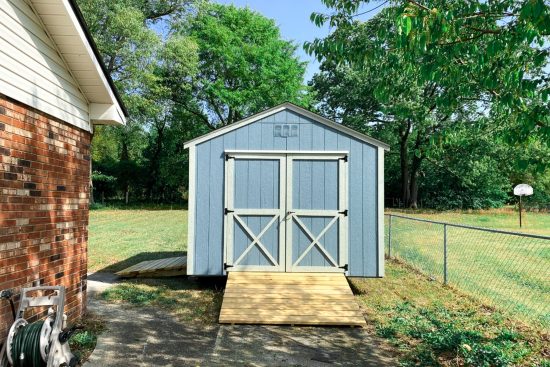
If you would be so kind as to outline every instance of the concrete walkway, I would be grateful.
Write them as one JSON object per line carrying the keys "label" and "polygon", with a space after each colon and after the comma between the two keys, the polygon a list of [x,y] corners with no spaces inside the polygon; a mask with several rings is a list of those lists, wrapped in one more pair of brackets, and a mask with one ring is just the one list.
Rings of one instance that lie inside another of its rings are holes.
{"label": "concrete walkway", "polygon": [[94,275],[88,279],[89,299],[88,309],[106,319],[108,329],[99,337],[96,349],[84,367],[96,367],[163,366],[167,367],[186,366],[383,366],[395,366],[398,362],[392,358],[392,353],[364,329],[358,328],[312,327],[293,327],[246,325],[225,326],[217,325],[207,326],[177,322],[172,316],[155,308],[139,307],[107,303],[98,299],[95,295],[110,285],[114,278],[103,275],[101,279]]}

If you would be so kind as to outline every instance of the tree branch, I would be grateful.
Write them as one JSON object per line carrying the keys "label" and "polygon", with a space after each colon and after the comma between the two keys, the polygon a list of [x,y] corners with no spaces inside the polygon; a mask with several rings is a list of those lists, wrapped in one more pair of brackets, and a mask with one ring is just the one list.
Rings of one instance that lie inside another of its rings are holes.
{"label": "tree branch", "polygon": [[204,114],[191,108],[189,108],[186,104],[175,102],[178,104],[182,107],[187,111],[200,118],[201,122],[202,122],[211,130],[215,130],[215,127],[213,126],[212,125],[204,115]]}
{"label": "tree branch", "polygon": [[408,2],[426,11],[430,11],[431,10],[427,7],[413,0],[408,0]]}

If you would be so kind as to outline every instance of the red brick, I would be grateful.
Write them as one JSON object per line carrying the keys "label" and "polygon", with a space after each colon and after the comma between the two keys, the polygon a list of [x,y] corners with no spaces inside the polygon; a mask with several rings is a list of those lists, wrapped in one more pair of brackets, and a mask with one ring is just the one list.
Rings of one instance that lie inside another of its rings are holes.
{"label": "red brick", "polygon": [[[0,95],[0,137],[5,143],[0,154],[0,290],[12,288],[17,294],[22,287],[31,287],[36,280],[42,285],[65,285],[67,298],[65,311],[70,321],[80,317],[85,310],[86,294],[87,237],[89,182],[90,133],[79,129],[24,105]],[[5,303],[0,302],[0,343],[12,321],[11,310]],[[44,314],[42,309],[29,316],[37,318]],[[60,146],[67,150],[66,154],[59,150]],[[13,128],[20,129],[13,132]]]}

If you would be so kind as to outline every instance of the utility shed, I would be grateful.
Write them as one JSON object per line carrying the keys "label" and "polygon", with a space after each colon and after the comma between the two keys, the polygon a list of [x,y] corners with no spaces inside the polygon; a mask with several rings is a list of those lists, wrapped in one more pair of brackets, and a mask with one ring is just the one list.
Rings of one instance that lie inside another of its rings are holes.
{"label": "utility shed", "polygon": [[384,151],[389,149],[388,145],[290,103],[285,103],[185,143],[189,151],[189,181],[188,274],[200,276],[219,276],[231,271],[291,272],[343,272],[348,276],[379,277],[384,276]]}

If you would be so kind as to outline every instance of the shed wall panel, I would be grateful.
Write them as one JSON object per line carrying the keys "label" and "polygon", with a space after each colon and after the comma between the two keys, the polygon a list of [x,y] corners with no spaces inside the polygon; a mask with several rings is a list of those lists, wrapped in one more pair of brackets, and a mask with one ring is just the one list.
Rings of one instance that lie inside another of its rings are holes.
{"label": "shed wall panel", "polygon": [[[298,150],[303,151],[344,150],[350,152],[348,182],[349,220],[349,276],[378,276],[377,261],[377,188],[377,148],[293,112],[281,111],[263,119],[211,139],[197,145],[195,245],[194,275],[223,275],[223,252],[224,158],[224,150]],[[278,125],[287,123],[298,124],[298,137],[274,137],[274,128]],[[257,168],[257,174],[262,175],[262,168]],[[331,184],[329,180],[322,185]]]}

